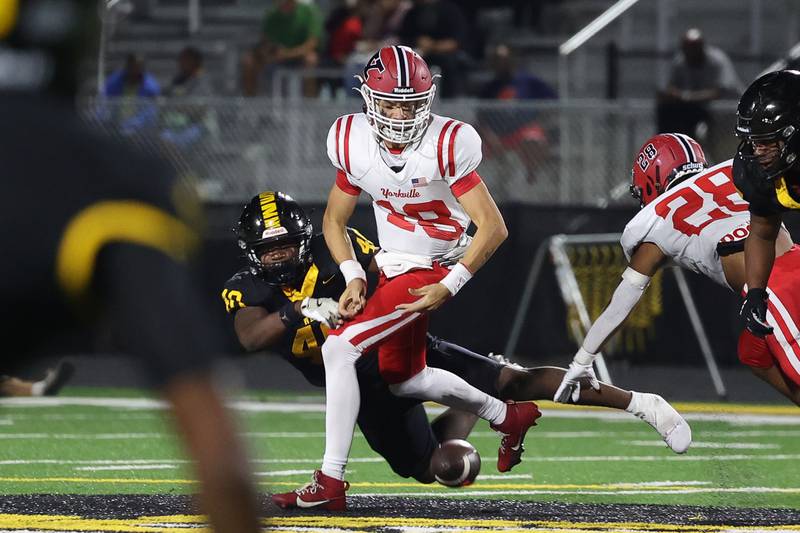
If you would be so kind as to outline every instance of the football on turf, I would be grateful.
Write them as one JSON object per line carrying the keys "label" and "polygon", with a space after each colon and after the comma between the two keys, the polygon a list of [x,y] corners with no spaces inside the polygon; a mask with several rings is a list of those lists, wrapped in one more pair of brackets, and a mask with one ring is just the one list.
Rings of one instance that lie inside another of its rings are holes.
{"label": "football on turf", "polygon": [[466,440],[455,439],[443,442],[434,450],[431,461],[432,469],[436,480],[443,485],[451,487],[459,487],[472,484],[480,471],[481,459],[476,449]]}

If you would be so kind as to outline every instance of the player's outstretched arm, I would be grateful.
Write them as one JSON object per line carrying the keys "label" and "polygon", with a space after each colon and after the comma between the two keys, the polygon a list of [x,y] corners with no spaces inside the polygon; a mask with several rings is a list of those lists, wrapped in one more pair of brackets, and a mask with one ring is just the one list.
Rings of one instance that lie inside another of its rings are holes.
{"label": "player's outstretched arm", "polygon": [[[238,339],[243,348],[248,351],[256,351],[265,349],[279,341],[286,331],[287,327],[281,320],[279,312],[270,312],[263,307],[251,306],[238,310],[234,319],[234,328]],[[300,315],[299,306],[300,302],[296,302],[296,313]]]}
{"label": "player's outstretched arm", "polygon": [[600,390],[600,385],[593,370],[593,362],[603,345],[627,318],[642,296],[652,277],[667,258],[655,244],[646,242],[641,244],[631,258],[630,264],[622,274],[622,278],[609,303],[587,333],[583,343],[576,354],[553,397],[553,401],[565,403],[570,402],[577,403],[580,397],[581,380],[586,380],[594,390]]}
{"label": "player's outstretched arm", "polygon": [[781,226],[781,215],[777,214],[765,216],[757,215],[751,212],[751,225],[750,232],[745,242],[745,265],[746,273],[745,277],[748,291],[740,311],[740,315],[745,322],[745,327],[753,334],[761,337],[772,333],[773,329],[767,322],[767,296],[766,288],[775,258],[775,245]]}
{"label": "player's outstretched arm", "polygon": [[330,192],[326,209],[323,218],[323,234],[332,257],[339,266],[346,283],[346,288],[339,300],[339,313],[342,318],[351,318],[362,311],[366,301],[366,274],[357,259],[346,226],[355,208],[358,197],[343,191],[335,184]]}

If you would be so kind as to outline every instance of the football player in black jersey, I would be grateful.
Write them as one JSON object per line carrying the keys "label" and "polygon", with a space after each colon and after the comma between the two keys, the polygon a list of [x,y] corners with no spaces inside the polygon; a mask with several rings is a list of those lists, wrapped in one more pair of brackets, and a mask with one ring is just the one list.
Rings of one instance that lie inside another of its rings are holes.
{"label": "football player in black jersey", "polygon": [[[309,218],[297,203],[281,192],[265,191],[251,199],[244,208],[235,230],[247,265],[226,282],[221,294],[227,313],[234,315],[234,327],[240,343],[248,352],[271,348],[296,368],[315,386],[324,386],[325,375],[320,348],[329,328],[340,324],[337,299],[345,289],[344,279],[326,247],[322,234],[314,235]],[[474,414],[449,409],[430,424],[421,401],[393,396],[379,374],[376,354],[365,354],[356,363],[362,398],[358,424],[371,447],[386,459],[396,473],[426,483],[434,481],[430,458],[438,443],[449,439],[466,438],[478,419]],[[566,369],[553,367],[525,368],[475,353],[451,343],[429,336],[426,364],[450,371],[481,390],[500,399],[523,401],[553,398]],[[575,403],[628,410],[634,393],[596,382],[581,388]],[[347,228],[358,260],[365,270],[378,271],[372,259],[378,248],[354,228]],[[636,412],[653,426],[660,413]],[[466,247],[466,241],[446,259],[457,261]],[[662,408],[673,409],[665,401]]]}
{"label": "football player in black jersey", "polygon": [[77,331],[94,330],[99,321],[109,325],[126,352],[140,357],[154,383],[171,403],[178,429],[197,468],[202,506],[216,531],[258,532],[258,502],[243,449],[210,373],[214,355],[221,352],[221,339],[191,279],[187,260],[199,240],[181,213],[194,204],[190,196],[181,193],[171,168],[96,133],[80,120],[74,105],[77,75],[83,41],[92,41],[90,27],[98,22],[97,0],[5,0],[0,3],[0,156],[4,168],[0,198],[0,296],[0,374],[13,370],[35,355],[63,349],[64,336],[73,341]]}
{"label": "football player in black jersey", "polygon": [[740,313],[748,330],[755,335],[762,337],[773,332],[773,328],[767,321],[768,296],[767,285],[775,258],[775,247],[782,220],[782,212],[800,209],[800,103],[800,71],[784,70],[765,74],[754,81],[743,94],[738,104],[736,134],[741,140],[734,161],[734,182],[744,198],[750,203],[751,223],[750,233],[745,242],[745,256],[747,291]]}

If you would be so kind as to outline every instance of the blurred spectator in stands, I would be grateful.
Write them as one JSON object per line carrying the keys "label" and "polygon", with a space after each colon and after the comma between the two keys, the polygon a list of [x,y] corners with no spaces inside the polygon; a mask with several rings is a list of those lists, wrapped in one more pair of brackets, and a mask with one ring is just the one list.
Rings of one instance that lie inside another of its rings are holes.
{"label": "blurred spectator in stands", "polygon": [[[318,51],[322,29],[322,20],[318,7],[312,2],[307,3],[296,0],[279,0],[274,7],[268,10],[263,18],[261,40],[255,47],[244,54],[242,60],[242,89],[245,96],[255,96],[258,91],[258,81],[265,68],[269,73],[277,67],[299,68],[297,67],[313,68],[319,65],[319,56]],[[312,76],[303,77],[303,95],[309,97],[317,96],[317,80]]]}
{"label": "blurred spectator in stands", "polygon": [[122,133],[128,135],[138,133],[156,124],[157,116],[157,108],[153,99],[160,94],[160,87],[154,76],[145,70],[143,58],[134,54],[130,54],[126,57],[124,66],[109,75],[105,84],[103,94],[107,97],[124,97],[121,101],[112,103],[109,107],[100,112],[106,118],[112,120],[120,129]]}
{"label": "blurred spectator in stands", "polygon": [[690,28],[684,35],[681,42],[681,50],[672,61],[669,79],[666,89],[658,93],[657,118],[659,132],[678,132],[690,135],[702,142],[708,139],[708,129],[710,125],[709,103],[717,99],[726,97],[737,98],[744,88],[728,56],[720,49],[705,43],[702,33],[698,28]]}
{"label": "blurred spectator in stands", "polygon": [[325,23],[325,29],[327,36],[326,56],[331,63],[337,66],[343,66],[349,55],[355,50],[357,42],[362,39],[363,29],[363,23],[358,11],[357,0],[340,0],[337,6],[330,13]]}
{"label": "blurred spectator in stands", "polygon": [[442,97],[463,96],[468,79],[466,74],[472,60],[463,48],[469,31],[467,20],[461,8],[452,0],[414,0],[414,5],[406,14],[399,32],[401,43],[413,47],[433,67],[438,67],[442,73],[441,92]]}
{"label": "blurred spectator in stands", "polygon": [[[164,92],[165,96],[173,98],[162,114],[162,125],[161,138],[166,142],[179,147],[184,147],[194,144],[210,129],[211,115],[205,103],[197,99],[212,96],[214,92],[209,78],[203,68],[203,55],[198,49],[190,46],[185,48],[180,52],[177,62],[178,72],[171,83]],[[179,101],[183,97],[188,98],[188,101]]]}
{"label": "blurred spectator in stands", "polygon": [[[485,152],[487,159],[493,157],[500,158],[512,168],[517,165],[508,158],[515,155],[523,165],[528,182],[534,182],[537,168],[550,156],[550,148],[546,131],[539,122],[536,110],[526,107],[501,107],[492,106],[478,110],[478,126],[485,144]],[[535,75],[518,66],[512,51],[506,44],[499,44],[492,50],[489,58],[494,77],[481,90],[479,96],[484,99],[501,100],[526,100],[555,99],[558,95],[548,84]]]}
{"label": "blurred spectator in stands", "polygon": [[404,18],[413,5],[411,0],[363,0],[358,7],[363,21],[363,32],[362,39],[357,45],[358,50],[368,54],[367,59],[377,50],[384,46],[399,44],[399,34]]}
{"label": "blurred spectator in stands", "polygon": [[337,72],[333,77],[325,76],[325,80],[333,94],[342,87],[349,88],[353,85],[344,76],[348,68],[347,64],[357,45],[361,41],[363,33],[363,23],[359,7],[358,0],[337,0],[336,4],[327,17],[324,26],[326,37],[325,54],[322,65]]}
{"label": "blurred spectator in stands", "polygon": [[411,0],[360,0],[358,7],[358,13],[363,23],[362,38],[355,43],[355,48],[346,60],[343,75],[343,85],[347,89],[346,94],[353,97],[360,98],[358,94],[352,89],[360,85],[354,76],[361,73],[365,64],[374,53],[383,46],[389,46],[399,44],[399,32],[406,14],[413,5]]}

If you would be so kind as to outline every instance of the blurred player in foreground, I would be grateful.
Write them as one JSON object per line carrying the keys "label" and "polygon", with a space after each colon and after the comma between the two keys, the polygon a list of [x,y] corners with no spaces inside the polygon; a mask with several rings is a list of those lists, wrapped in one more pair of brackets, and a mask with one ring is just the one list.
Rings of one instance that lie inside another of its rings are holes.
{"label": "blurred player in foreground", "polygon": [[60,361],[55,367],[48,369],[43,378],[37,381],[29,381],[11,376],[0,376],[0,397],[52,396],[58,394],[62,388],[70,379],[74,372],[74,367],[71,363],[64,361]]}
{"label": "blurred player in foreground", "polygon": [[[750,232],[750,215],[747,202],[740,197],[733,181],[735,163],[731,159],[708,169],[702,148],[694,139],[682,134],[660,134],[649,139],[641,148],[633,164],[631,192],[643,208],[625,227],[621,243],[629,263],[609,304],[593,324],[554,397],[559,402],[575,401],[582,386],[596,387],[597,383],[592,364],[603,344],[629,315],[649,284],[650,279],[670,258],[681,266],[702,274],[721,285],[741,294],[745,286],[745,240]],[[800,406],[800,367],[797,326],[793,317],[800,316],[800,285],[796,282],[800,261],[800,247],[794,246],[787,230],[780,227],[774,246],[777,259],[769,287],[773,294],[770,305],[769,321],[780,327],[779,333],[765,341],[744,330],[739,339],[738,356],[753,372]],[[688,426],[675,428],[690,437]]]}
{"label": "blurred player in foreground", "polygon": [[178,430],[195,464],[200,486],[201,506],[218,532],[258,532],[257,501],[244,451],[212,378],[211,367],[220,345],[217,334],[191,281],[187,261],[199,239],[177,212],[180,207],[191,207],[192,198],[176,189],[173,170],[90,131],[73,108],[78,62],[82,56],[82,40],[93,38],[99,5],[92,0],[38,1],[5,0],[0,6],[0,144],[3,166],[3,193],[0,197],[0,244],[5,258],[0,263],[0,294],[2,298],[0,342],[4,354],[14,354],[0,359],[0,371],[12,370],[25,362],[23,354],[36,353],[44,342],[57,342],[61,335],[107,320],[127,352],[140,357],[154,383],[170,403]]}
{"label": "blurred player in foreground", "polygon": [[[227,312],[234,317],[234,327],[241,345],[249,351],[272,349],[303,374],[311,385],[324,386],[325,376],[320,348],[326,339],[329,329],[341,323],[336,298],[345,288],[344,277],[331,257],[321,234],[314,235],[311,223],[301,206],[281,192],[265,191],[253,198],[244,208],[236,228],[239,246],[247,260],[247,266],[227,281],[221,295]],[[426,483],[432,482],[437,471],[431,456],[440,442],[468,437],[478,418],[474,414],[450,408],[430,424],[421,400],[394,396],[379,372],[377,355],[373,352],[363,355],[356,363],[361,399],[357,423],[373,450],[382,455],[397,474]],[[497,356],[490,358],[428,335],[426,365],[447,370],[489,395],[504,400],[534,400],[551,398],[565,373],[564,369],[549,367],[527,369],[505,363]],[[583,390],[578,403],[626,410],[641,393],[631,392],[601,383],[600,390]],[[670,434],[671,427],[662,425],[670,420],[682,420],[666,401],[641,402],[653,411],[636,413],[657,429],[663,437]],[[354,228],[347,228],[357,260],[365,270],[376,272],[375,245]],[[456,262],[465,249],[469,239],[465,237],[443,262]],[[278,506],[289,507],[296,505],[294,494],[274,496]],[[686,449],[672,448],[680,454]]]}

